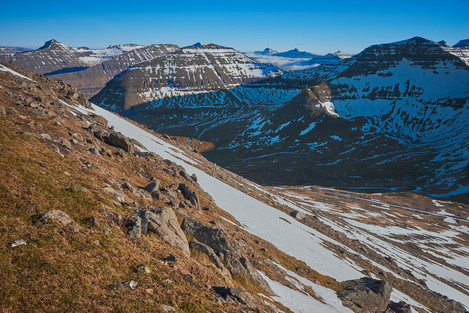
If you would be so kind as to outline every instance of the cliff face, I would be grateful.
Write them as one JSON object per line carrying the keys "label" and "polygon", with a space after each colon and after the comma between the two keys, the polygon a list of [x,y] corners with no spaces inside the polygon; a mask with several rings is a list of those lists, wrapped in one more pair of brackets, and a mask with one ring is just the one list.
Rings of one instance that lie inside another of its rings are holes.
{"label": "cliff face", "polygon": [[99,94],[92,98],[95,103],[99,103],[104,107],[112,107],[117,111],[127,110],[133,106],[169,97],[210,92],[232,88],[238,85],[256,81],[277,75],[283,72],[273,66],[255,62],[234,49],[211,44],[194,47],[187,47],[132,67],[115,77]]}

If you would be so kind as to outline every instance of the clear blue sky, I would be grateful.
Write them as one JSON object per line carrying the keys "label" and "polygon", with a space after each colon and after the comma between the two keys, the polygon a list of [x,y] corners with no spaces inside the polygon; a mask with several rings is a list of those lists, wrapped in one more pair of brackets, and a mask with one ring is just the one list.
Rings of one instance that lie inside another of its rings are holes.
{"label": "clear blue sky", "polygon": [[436,41],[445,40],[452,45],[461,39],[469,38],[469,0],[455,0],[437,1],[433,0],[353,1],[293,1],[235,0],[201,1],[171,0],[163,1],[101,1],[97,0],[71,1],[64,0],[60,1],[20,1],[4,0],[0,14],[0,45],[11,45],[31,47],[38,47],[48,40],[53,38],[71,46],[84,46],[99,48],[118,43],[136,43],[140,44],[163,43],[172,43],[183,46],[197,42],[227,45],[242,51],[257,50],[269,47],[281,51],[294,48],[319,53],[333,52],[339,50],[356,53],[373,44],[397,41],[417,36],[421,36]]}

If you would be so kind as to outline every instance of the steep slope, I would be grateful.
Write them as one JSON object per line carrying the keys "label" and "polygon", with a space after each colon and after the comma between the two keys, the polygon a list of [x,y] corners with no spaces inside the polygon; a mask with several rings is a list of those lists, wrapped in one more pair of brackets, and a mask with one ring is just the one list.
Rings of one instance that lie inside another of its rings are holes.
{"label": "steep slope", "polygon": [[[4,222],[0,236],[5,245],[0,248],[0,274],[6,278],[0,292],[1,307],[9,311],[28,310],[53,311],[97,311],[258,312],[352,312],[384,311],[395,312],[410,306],[418,312],[464,312],[469,305],[467,257],[469,207],[456,203],[444,203],[413,195],[368,196],[315,187],[286,189],[280,188],[265,189],[208,162],[198,154],[109,112],[85,102],[83,106],[58,92],[64,88],[71,88],[36,74],[1,64],[0,147],[0,169],[3,179],[0,183],[0,213]],[[303,94],[310,100],[307,109],[330,98],[323,87]],[[367,221],[366,236],[357,228],[364,228],[363,219]],[[402,239],[404,233],[412,242]],[[359,280],[339,282],[363,277]]]}
{"label": "steep slope", "polygon": [[[290,72],[278,77],[214,93],[175,97],[149,102],[120,113],[156,130],[180,136],[187,136],[214,143],[217,149],[204,153],[206,157],[231,170],[263,184],[320,184],[374,191],[392,190],[399,191],[412,191],[443,197],[452,197],[468,203],[468,169],[469,157],[466,143],[469,138],[468,124],[469,68],[463,60],[432,41],[417,37],[402,42],[372,46],[361,53],[336,65],[326,65],[298,72]],[[313,115],[294,110],[292,105],[279,109],[303,91],[309,89],[330,93],[330,99],[321,101],[322,107],[338,114],[339,118],[328,115]],[[105,108],[117,110],[110,105]]]}
{"label": "steep slope", "polygon": [[117,111],[126,110],[135,105],[163,98],[181,95],[201,93],[233,88],[238,85],[248,83],[281,74],[279,69],[271,65],[257,63],[235,50],[230,48],[210,44],[208,45],[186,47],[174,52],[134,66],[116,76],[100,93],[93,97],[92,101],[106,107],[112,106]]}

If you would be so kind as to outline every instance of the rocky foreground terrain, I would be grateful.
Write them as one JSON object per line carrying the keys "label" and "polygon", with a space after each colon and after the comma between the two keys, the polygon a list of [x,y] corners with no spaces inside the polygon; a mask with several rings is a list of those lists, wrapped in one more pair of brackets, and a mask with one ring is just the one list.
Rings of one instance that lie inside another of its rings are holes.
{"label": "rocky foreground terrain", "polygon": [[76,88],[6,63],[0,63],[0,209],[2,222],[0,226],[0,272],[3,279],[0,291],[0,312],[65,311],[88,312],[366,312],[466,312],[469,306],[469,252],[468,248],[469,206],[460,203],[439,201],[412,194],[361,194],[313,186],[291,187],[262,187],[210,163],[182,139],[157,134],[89,103]]}

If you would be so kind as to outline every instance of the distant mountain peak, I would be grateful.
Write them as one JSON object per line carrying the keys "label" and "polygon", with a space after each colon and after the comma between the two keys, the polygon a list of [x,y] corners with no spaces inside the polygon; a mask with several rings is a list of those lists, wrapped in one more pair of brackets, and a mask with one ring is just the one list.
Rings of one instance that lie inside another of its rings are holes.
{"label": "distant mountain peak", "polygon": [[37,50],[41,50],[51,48],[51,47],[56,48],[60,48],[58,47],[65,48],[70,48],[70,47],[54,39],[52,39],[50,40],[45,42],[44,45],[37,49]]}
{"label": "distant mountain peak", "polygon": [[203,46],[202,43],[198,42],[194,44],[189,47],[194,47],[199,48]]}
{"label": "distant mountain peak", "polygon": [[449,47],[451,46],[447,44],[446,41],[443,40],[441,41],[436,42],[441,46],[445,47]]}
{"label": "distant mountain peak", "polygon": [[465,40],[461,40],[452,47],[465,47],[469,46],[469,39],[463,39]]}

